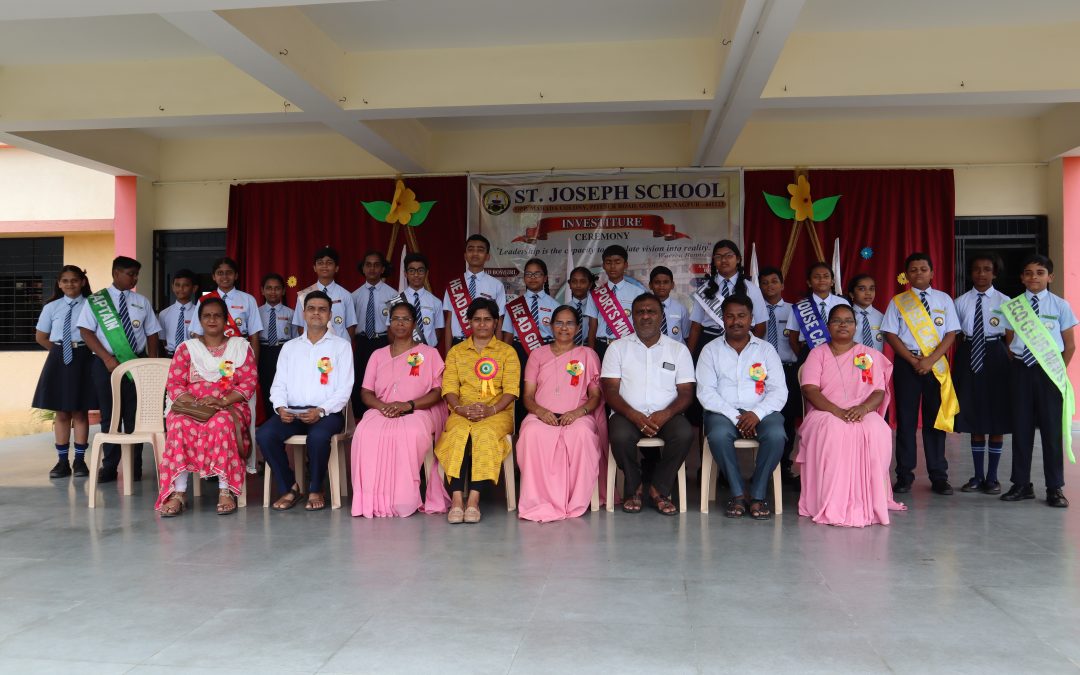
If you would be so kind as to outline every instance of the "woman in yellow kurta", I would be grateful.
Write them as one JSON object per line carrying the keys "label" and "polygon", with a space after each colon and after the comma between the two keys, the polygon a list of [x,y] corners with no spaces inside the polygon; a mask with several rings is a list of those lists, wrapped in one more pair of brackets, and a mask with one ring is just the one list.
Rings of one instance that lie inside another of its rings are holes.
{"label": "woman in yellow kurta", "polygon": [[[511,448],[505,437],[513,432],[513,403],[519,394],[520,365],[514,349],[494,337],[499,316],[497,303],[485,298],[478,298],[470,304],[467,313],[471,336],[450,349],[447,355],[443,377],[442,393],[450,412],[446,427],[435,448],[435,454],[445,471],[452,500],[447,520],[454,524],[463,522],[474,523],[480,520],[479,502],[481,491],[497,483],[502,463]],[[466,501],[464,494],[466,474],[469,478],[469,493]]]}

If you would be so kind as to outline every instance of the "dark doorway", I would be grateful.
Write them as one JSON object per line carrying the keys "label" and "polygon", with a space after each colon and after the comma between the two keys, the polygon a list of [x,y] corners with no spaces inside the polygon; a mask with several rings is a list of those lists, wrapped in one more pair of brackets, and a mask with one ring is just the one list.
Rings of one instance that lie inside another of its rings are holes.
{"label": "dark doorway", "polygon": [[1046,216],[1005,216],[1001,217],[956,217],[956,251],[955,278],[957,296],[972,288],[968,276],[968,263],[975,254],[985,252],[996,253],[1003,260],[1004,268],[995,281],[995,288],[1012,298],[1022,293],[1024,289],[1019,279],[1022,261],[1026,256],[1036,253],[1046,255],[1048,251],[1048,225]]}
{"label": "dark doorway", "polygon": [[176,271],[186,268],[196,273],[201,291],[206,292],[214,290],[215,286],[210,275],[213,261],[225,255],[226,237],[226,229],[203,229],[199,230],[158,230],[154,232],[154,304],[160,311],[172,304],[175,300],[171,290],[172,276]]}

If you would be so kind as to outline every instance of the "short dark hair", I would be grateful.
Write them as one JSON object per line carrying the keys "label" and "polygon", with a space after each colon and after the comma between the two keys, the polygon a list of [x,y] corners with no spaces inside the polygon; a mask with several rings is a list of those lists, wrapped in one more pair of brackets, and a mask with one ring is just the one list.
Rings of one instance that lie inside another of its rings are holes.
{"label": "short dark hair", "polygon": [[830,265],[822,261],[817,261],[810,266],[807,271],[807,281],[810,281],[814,272],[818,269],[824,269],[830,273],[830,279],[834,277],[832,269]]}
{"label": "short dark hair", "polygon": [[480,310],[486,310],[491,314],[494,319],[498,320],[500,315],[497,303],[492,299],[480,297],[472,301],[467,310],[466,318],[470,320],[474,317],[475,313]]}
{"label": "short dark hair", "polygon": [[466,249],[470,242],[479,242],[484,244],[486,250],[490,253],[490,242],[487,238],[480,234],[473,234],[468,237],[465,242]]}
{"label": "short dark hair", "polygon": [[767,266],[759,270],[758,277],[755,281],[760,282],[763,277],[771,275],[776,275],[781,283],[784,283],[784,276],[782,271],[778,268],[774,266]]}
{"label": "short dark hair", "polygon": [[125,270],[131,269],[140,270],[142,266],[140,262],[132,258],[125,256],[117,256],[112,263],[112,271]]}
{"label": "short dark hair", "polygon": [[730,305],[741,305],[748,309],[751,314],[753,313],[753,303],[749,296],[742,294],[733,294],[726,298],[721,305],[721,312],[724,313]]}
{"label": "short dark hair", "polygon": [[260,283],[260,288],[265,286],[268,281],[275,280],[281,284],[283,288],[286,286],[286,282],[282,275],[275,272],[271,272],[265,275],[264,275]]}
{"label": "short dark hair", "polygon": [[334,248],[328,245],[326,245],[316,250],[313,257],[313,263],[325,257],[330,257],[336,264],[340,264],[340,257],[338,251]]}
{"label": "short dark hair", "polygon": [[229,311],[226,302],[219,297],[215,296],[212,296],[201,299],[198,306],[198,316],[201,320],[205,308],[210,305],[219,305],[226,320],[229,315]]}
{"label": "short dark hair", "polygon": [[412,263],[419,262],[423,264],[425,268],[431,268],[428,259],[422,254],[417,252],[413,252],[406,255],[404,259],[404,264],[406,268]]}
{"label": "short dark hair", "polygon": [[388,274],[389,262],[381,251],[373,249],[370,249],[364,253],[361,259],[357,264],[357,270],[362,272],[364,263],[368,257],[374,256],[378,258],[383,268],[382,277],[385,278]]}
{"label": "short dark hair", "polygon": [[570,274],[571,279],[576,274],[580,273],[584,275],[588,281],[591,288],[596,285],[597,277],[588,267],[582,266],[578,266],[573,269]]}
{"label": "short dark hair", "polygon": [[303,307],[305,310],[311,300],[316,299],[325,300],[332,309],[333,302],[328,294],[320,290],[316,290],[309,292],[304,296]]}
{"label": "short dark hair", "polygon": [[573,307],[566,304],[557,306],[552,313],[551,318],[552,324],[559,314],[565,311],[569,311],[574,317],[576,324],[581,325],[581,317],[579,312]]}
{"label": "short dark hair", "polygon": [[393,304],[389,309],[388,317],[392,315],[395,310],[401,308],[405,308],[408,310],[413,322],[417,322],[417,315],[416,308],[412,303],[400,301]]}
{"label": "short dark hair", "polygon": [[991,262],[995,276],[1001,274],[1004,269],[1004,264],[1000,256],[996,253],[987,251],[988,252],[978,252],[971,256],[968,261],[968,272],[970,274],[975,262],[981,260]]}
{"label": "short dark hair", "polygon": [[233,259],[227,256],[223,256],[214,261],[211,268],[211,274],[215,273],[217,269],[223,266],[228,266],[235,272],[239,273],[239,267],[237,262]]}
{"label": "short dark hair", "polygon": [[853,295],[858,284],[865,279],[869,279],[876,284],[876,282],[870,274],[864,273],[860,273],[850,279],[847,285],[847,292],[849,299],[853,299]]}
{"label": "short dark hair", "polygon": [[628,261],[628,253],[626,248],[616,243],[605,248],[601,257],[602,260],[612,256],[620,256],[624,261]]}
{"label": "short dark hair", "polygon": [[832,321],[834,314],[836,314],[838,310],[847,310],[851,314],[852,318],[855,318],[855,312],[853,308],[847,304],[841,303],[834,306],[829,312],[826,321],[827,323]]}
{"label": "short dark hair", "polygon": [[928,254],[923,252],[914,252],[905,258],[904,267],[905,271],[913,262],[920,261],[924,261],[927,263],[931,270],[933,270],[933,264],[932,260]]}
{"label": "short dark hair", "polygon": [[643,292],[634,298],[631,308],[631,312],[639,303],[650,301],[655,301],[663,309],[663,304],[659,298],[654,294],[650,292]]}
{"label": "short dark hair", "polygon": [[658,275],[666,275],[674,281],[674,276],[670,268],[661,265],[653,268],[650,272],[649,280],[650,284]]}
{"label": "short dark hair", "polygon": [[1048,273],[1053,274],[1054,270],[1054,263],[1049,257],[1039,254],[1032,254],[1024,258],[1021,267],[1021,271],[1029,265],[1034,264],[1041,266],[1047,269]]}
{"label": "short dark hair", "polygon": [[187,268],[183,268],[173,273],[172,277],[174,281],[178,279],[187,279],[191,281],[193,285],[198,285],[198,280],[196,274],[191,270]]}

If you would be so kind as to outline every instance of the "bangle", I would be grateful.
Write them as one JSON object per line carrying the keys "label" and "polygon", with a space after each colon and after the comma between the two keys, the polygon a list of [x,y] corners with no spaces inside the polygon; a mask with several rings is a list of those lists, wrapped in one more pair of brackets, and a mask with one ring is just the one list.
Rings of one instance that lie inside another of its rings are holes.
{"label": "bangle", "polygon": [[409,402],[410,408],[410,412],[414,412],[416,409],[415,401],[411,400]]}

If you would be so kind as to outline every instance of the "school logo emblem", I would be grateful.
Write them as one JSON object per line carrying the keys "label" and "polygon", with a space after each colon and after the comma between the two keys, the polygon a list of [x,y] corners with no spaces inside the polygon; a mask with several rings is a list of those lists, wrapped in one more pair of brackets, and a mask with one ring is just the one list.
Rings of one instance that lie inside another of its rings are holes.
{"label": "school logo emblem", "polygon": [[423,319],[423,323],[426,327],[426,325],[430,325],[431,321],[431,318],[429,317],[424,317]]}
{"label": "school logo emblem", "polygon": [[382,314],[384,317],[389,315],[389,310],[388,308],[384,308],[382,311]]}
{"label": "school logo emblem", "polygon": [[997,327],[1000,323],[1000,319],[997,317],[990,317],[992,318],[988,321],[992,327]]}
{"label": "school logo emblem", "polygon": [[334,323],[340,326],[343,322],[343,317],[339,316],[338,316],[334,318]]}
{"label": "school logo emblem", "polygon": [[549,326],[551,322],[550,317],[545,316],[541,321],[543,325],[547,326],[548,324]]}
{"label": "school logo emblem", "polygon": [[137,320],[132,320],[132,325],[134,328],[138,328],[142,325],[140,321],[136,319]]}
{"label": "school logo emblem", "polygon": [[936,317],[935,316],[934,321],[935,326],[941,327],[943,326],[945,321],[943,317]]}
{"label": "school logo emblem", "polygon": [[486,191],[482,197],[482,203],[485,210],[489,215],[498,216],[508,210],[511,202],[509,194],[504,190],[500,188],[494,188]]}
{"label": "school logo emblem", "polygon": [[235,321],[238,327],[243,326],[244,322],[243,318],[236,318]]}
{"label": "school logo emblem", "polygon": [[880,333],[877,333],[875,338],[878,342],[882,342],[883,340],[883,334],[879,332]]}
{"label": "school logo emblem", "polygon": [[672,335],[679,335],[680,331],[680,330],[678,326],[674,326],[670,328]]}

